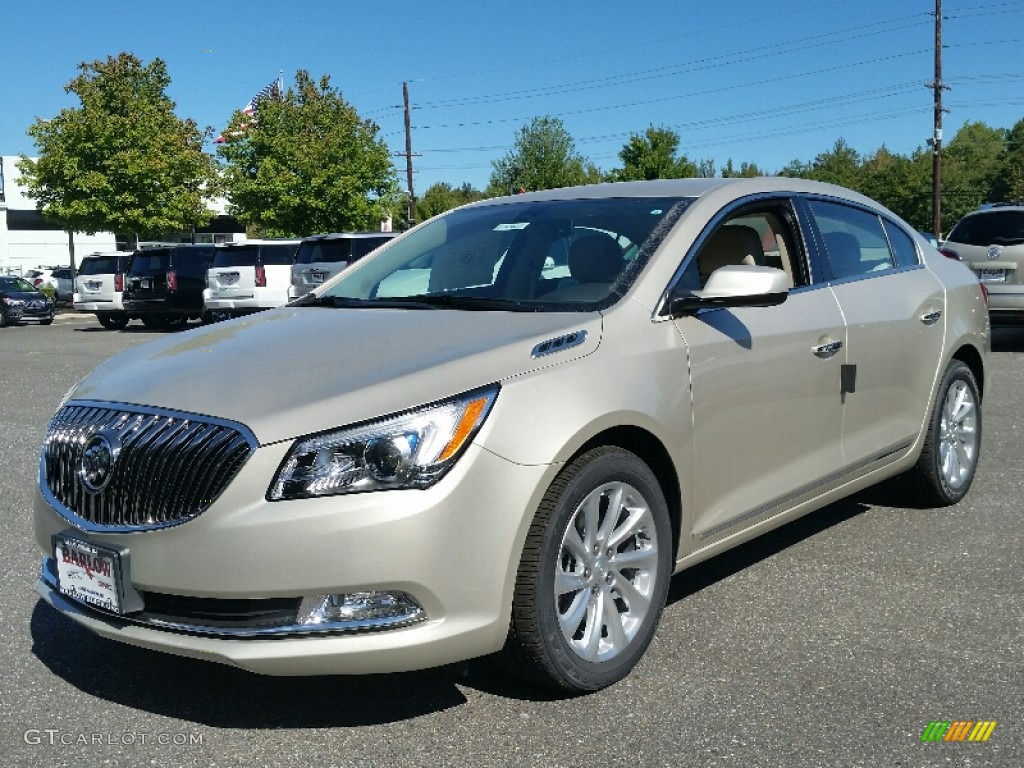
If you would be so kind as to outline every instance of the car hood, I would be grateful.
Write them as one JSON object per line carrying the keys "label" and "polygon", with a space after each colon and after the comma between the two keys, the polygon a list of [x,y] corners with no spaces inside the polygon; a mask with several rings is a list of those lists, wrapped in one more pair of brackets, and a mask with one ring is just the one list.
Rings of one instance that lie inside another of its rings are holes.
{"label": "car hood", "polygon": [[0,295],[12,299],[22,301],[45,300],[47,299],[46,295],[38,291],[0,291]]}
{"label": "car hood", "polygon": [[[122,353],[92,372],[73,392],[74,400],[106,401],[172,409],[233,420],[248,426],[262,445],[385,415],[588,355],[600,344],[601,317],[599,313],[530,313],[395,309],[344,309],[287,307],[170,336]],[[558,351],[533,358],[535,346],[580,330],[587,332],[582,344],[550,346]]]}

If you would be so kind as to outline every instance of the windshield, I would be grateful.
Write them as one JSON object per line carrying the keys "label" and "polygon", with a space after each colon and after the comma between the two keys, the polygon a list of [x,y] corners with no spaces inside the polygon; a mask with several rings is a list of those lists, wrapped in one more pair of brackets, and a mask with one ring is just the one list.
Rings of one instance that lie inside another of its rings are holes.
{"label": "windshield", "polygon": [[458,209],[420,227],[361,262],[317,297],[322,301],[334,299],[337,306],[380,302],[389,306],[403,303],[461,309],[501,309],[517,311],[589,311],[609,307],[629,288],[663,238],[690,201],[678,198],[604,198],[596,199],[495,204]]}
{"label": "windshield", "polygon": [[0,290],[14,292],[33,292],[36,290],[33,285],[23,278],[17,277],[2,276],[0,279]]}

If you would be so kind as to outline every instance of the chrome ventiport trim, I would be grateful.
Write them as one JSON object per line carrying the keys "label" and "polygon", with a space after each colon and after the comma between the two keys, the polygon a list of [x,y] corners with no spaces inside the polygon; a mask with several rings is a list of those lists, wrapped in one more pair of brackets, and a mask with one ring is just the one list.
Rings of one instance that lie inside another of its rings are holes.
{"label": "chrome ventiport trim", "polygon": [[549,339],[536,345],[531,352],[531,357],[536,358],[559,352],[582,345],[587,337],[587,331],[582,329],[574,332]]}

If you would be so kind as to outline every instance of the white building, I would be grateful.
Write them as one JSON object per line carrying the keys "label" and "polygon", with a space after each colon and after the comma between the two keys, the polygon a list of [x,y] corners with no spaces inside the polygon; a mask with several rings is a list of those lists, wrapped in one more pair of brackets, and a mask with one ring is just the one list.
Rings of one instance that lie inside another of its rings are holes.
{"label": "white building", "polygon": [[[56,228],[39,213],[34,200],[26,196],[20,181],[21,175],[16,165],[18,156],[1,156],[0,161],[0,274],[8,273],[19,274],[38,266],[69,266],[69,246],[67,233]],[[229,242],[245,239],[245,230],[236,220],[225,214],[226,200],[218,199],[212,205],[217,215],[208,226],[184,235],[179,233],[159,239],[164,241],[187,242]],[[81,258],[92,253],[117,250],[118,246],[129,249],[132,245],[124,241],[119,244],[114,233],[102,232],[93,235],[74,233],[76,268]]]}
{"label": "white building", "polygon": [[[35,201],[25,195],[20,182],[21,175],[16,165],[19,158],[15,156],[1,156],[0,161],[0,273],[20,274],[38,266],[67,266],[69,262],[69,246],[67,233],[55,227],[38,212]],[[116,249],[115,233],[98,233],[94,235],[74,233],[76,262],[83,256],[96,251],[112,251]]]}

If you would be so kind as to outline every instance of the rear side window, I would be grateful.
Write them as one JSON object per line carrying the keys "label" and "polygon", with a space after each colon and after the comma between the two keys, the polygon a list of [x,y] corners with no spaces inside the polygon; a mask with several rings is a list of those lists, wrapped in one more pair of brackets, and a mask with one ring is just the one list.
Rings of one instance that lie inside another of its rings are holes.
{"label": "rear side window", "polygon": [[195,276],[205,276],[205,272],[210,265],[214,252],[214,247],[205,248],[185,248],[177,249],[174,259],[174,267],[176,271]]}
{"label": "rear side window", "polygon": [[274,244],[260,246],[262,264],[267,265],[290,265],[294,262],[295,250],[296,246],[293,244]]}
{"label": "rear side window", "polygon": [[139,274],[154,275],[168,270],[170,263],[170,251],[161,249],[157,250],[142,251],[137,253],[133,256],[129,270],[130,273]]}
{"label": "rear side window", "polygon": [[910,236],[890,221],[883,219],[883,224],[890,246],[895,257],[897,267],[913,266],[919,264],[916,246]]}
{"label": "rear side window", "polygon": [[1008,211],[992,211],[967,216],[955,225],[946,240],[953,242],[976,246],[986,246],[995,244],[1006,245],[1024,243],[1024,211],[1012,210]]}
{"label": "rear side window", "polygon": [[832,274],[835,279],[867,275],[893,268],[894,262],[879,216],[858,208],[822,201],[811,201],[809,204],[822,237]]}

